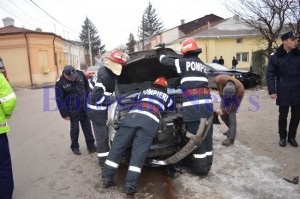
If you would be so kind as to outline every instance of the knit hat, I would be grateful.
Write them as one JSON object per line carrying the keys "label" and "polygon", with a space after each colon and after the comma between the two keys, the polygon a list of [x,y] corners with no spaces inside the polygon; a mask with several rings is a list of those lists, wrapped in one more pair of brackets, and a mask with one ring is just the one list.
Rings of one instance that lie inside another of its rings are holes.
{"label": "knit hat", "polygon": [[235,86],[233,82],[228,82],[224,88],[223,91],[223,95],[230,97],[231,97],[231,96],[236,94],[236,91]]}

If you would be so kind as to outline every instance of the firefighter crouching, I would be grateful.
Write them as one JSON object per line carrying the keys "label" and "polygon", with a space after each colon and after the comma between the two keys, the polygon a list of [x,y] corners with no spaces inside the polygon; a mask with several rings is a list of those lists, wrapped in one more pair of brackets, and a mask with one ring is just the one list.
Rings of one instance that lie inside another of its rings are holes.
{"label": "firefighter crouching", "polygon": [[[191,137],[191,134],[196,135],[199,128],[201,118],[211,118],[213,111],[213,106],[209,88],[208,87],[208,82],[205,65],[198,56],[202,51],[193,39],[189,38],[183,42],[181,51],[184,58],[176,59],[166,56],[164,52],[164,45],[158,45],[156,49],[158,59],[161,64],[176,71],[180,77],[181,88],[183,91],[183,104],[182,102],[183,119],[185,123],[187,131],[187,137]],[[191,158],[192,160],[192,169],[195,174],[204,177],[208,174],[212,164],[212,135],[213,131],[211,126],[206,137],[199,147],[194,151]]]}
{"label": "firefighter crouching", "polygon": [[125,192],[127,195],[131,195],[137,192],[137,184],[144,162],[153,140],[156,135],[159,125],[160,112],[165,111],[165,108],[171,106],[173,102],[167,93],[167,80],[163,77],[158,77],[151,87],[142,91],[139,96],[136,108],[129,111],[129,114],[122,120],[117,128],[117,131],[113,141],[112,146],[104,166],[104,169],[102,173],[102,181],[104,186],[107,187],[113,185],[113,178],[116,173],[123,154],[131,142],[132,144],[132,153],[125,181]]}
{"label": "firefighter crouching", "polygon": [[107,110],[109,105],[112,104],[110,97],[115,90],[116,77],[120,75],[122,70],[122,67],[126,65],[128,59],[128,55],[120,51],[116,50],[109,54],[106,58],[105,67],[100,67],[97,72],[92,79],[89,84],[91,92],[90,98],[87,105],[88,109],[88,116],[92,122],[95,137],[97,146],[98,160],[100,167],[103,167],[105,161],[107,157],[109,151],[108,138],[108,133],[106,124],[107,120]]}

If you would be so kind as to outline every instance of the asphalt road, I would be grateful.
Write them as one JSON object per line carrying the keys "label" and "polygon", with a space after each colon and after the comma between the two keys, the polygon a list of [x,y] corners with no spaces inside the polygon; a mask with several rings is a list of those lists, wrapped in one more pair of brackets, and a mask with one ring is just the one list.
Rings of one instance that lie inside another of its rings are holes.
{"label": "asphalt road", "polygon": [[[82,131],[80,133],[80,148],[83,155],[77,156],[72,154],[70,147],[69,122],[62,119],[59,113],[56,109],[56,105],[54,99],[54,88],[47,89],[23,89],[15,91],[17,98],[17,106],[12,118],[9,122],[12,131],[8,134],[12,159],[15,188],[13,196],[14,199],[74,199],[76,198],[81,199],[85,198],[89,199],[98,198],[123,198],[126,196],[123,192],[124,177],[126,170],[122,168],[116,177],[118,186],[108,189],[103,189],[100,182],[100,168],[97,163],[98,161],[96,153],[88,155]],[[167,198],[173,194],[169,192],[170,188],[165,189],[170,184],[168,178],[158,169],[151,169],[144,172],[141,181],[141,186],[150,183],[150,185],[142,189],[144,199],[150,192],[153,198]],[[161,186],[163,182],[165,185]]]}
{"label": "asphalt road", "polygon": [[[249,103],[249,100],[243,102],[238,118],[238,134],[234,146],[225,147],[220,144],[224,137],[220,132],[224,126],[214,126],[214,160],[211,172],[204,180],[190,174],[187,170],[183,170],[181,175],[174,179],[166,178],[160,169],[149,169],[143,170],[140,185],[140,189],[134,198],[164,199],[168,198],[188,199],[192,198],[229,199],[258,199],[262,198],[283,199],[300,199],[300,185],[294,185],[283,180],[282,177],[290,178],[299,174],[300,162],[299,149],[288,146],[282,149],[278,145],[278,138],[276,132],[277,108],[264,91],[247,92],[246,96],[256,95],[260,99],[259,103],[260,107],[259,111],[253,112],[248,109],[255,110],[257,103]],[[9,122],[11,126],[11,131],[8,135],[10,144],[15,184],[13,199],[100,199],[104,198],[117,199],[127,197],[122,191],[125,169],[117,174],[117,186],[105,190],[101,186],[96,154],[88,154],[82,133],[80,133],[80,143],[82,155],[78,156],[73,155],[70,149],[69,122],[62,119],[56,108],[54,100],[54,89],[24,89],[16,91],[17,99],[17,106],[13,116]]]}

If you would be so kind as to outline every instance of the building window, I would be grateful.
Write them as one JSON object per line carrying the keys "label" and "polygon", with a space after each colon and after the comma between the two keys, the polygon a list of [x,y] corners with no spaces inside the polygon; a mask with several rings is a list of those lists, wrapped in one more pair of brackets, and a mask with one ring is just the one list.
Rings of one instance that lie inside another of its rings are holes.
{"label": "building window", "polygon": [[236,58],[238,62],[249,62],[249,53],[247,52],[241,52],[243,53],[238,53],[236,54]]}
{"label": "building window", "polygon": [[237,44],[242,44],[243,43],[243,39],[241,38],[237,38],[236,41]]}

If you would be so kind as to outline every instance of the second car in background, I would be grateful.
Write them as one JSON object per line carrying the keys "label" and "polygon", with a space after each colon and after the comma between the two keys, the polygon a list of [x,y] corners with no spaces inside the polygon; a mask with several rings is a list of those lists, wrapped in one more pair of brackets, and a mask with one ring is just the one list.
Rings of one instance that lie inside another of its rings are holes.
{"label": "second car in background", "polygon": [[98,71],[99,68],[104,66],[104,63],[102,62],[98,62],[94,65],[96,66],[92,66],[88,67],[85,73],[86,78],[88,79],[92,78],[94,74]]}
{"label": "second car in background", "polygon": [[245,88],[252,88],[256,86],[260,83],[260,76],[257,74],[249,71],[245,71],[235,70],[229,69],[220,64],[214,63],[205,63],[207,68],[207,74],[209,82],[209,87],[212,88],[216,88],[215,80],[214,80],[217,75],[229,75],[236,78],[237,79],[243,84]]}

